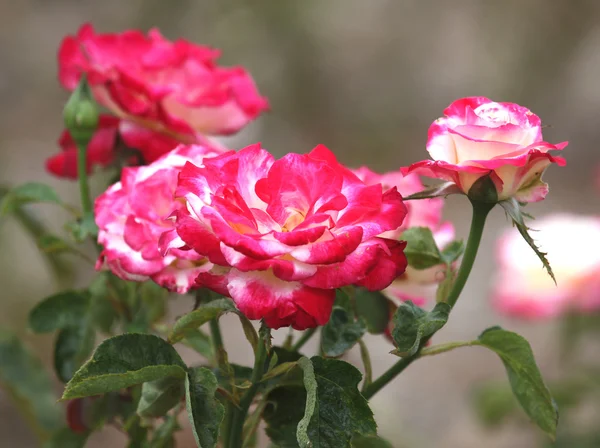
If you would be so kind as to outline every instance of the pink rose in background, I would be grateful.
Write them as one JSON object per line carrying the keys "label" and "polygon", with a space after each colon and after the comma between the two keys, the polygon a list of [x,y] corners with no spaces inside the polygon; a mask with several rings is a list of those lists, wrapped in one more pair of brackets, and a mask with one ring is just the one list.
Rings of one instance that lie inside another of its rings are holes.
{"label": "pink rose in background", "polygon": [[535,239],[543,252],[547,252],[547,256],[555,274],[557,286],[544,270],[539,259],[523,239],[516,229],[510,229],[498,240],[497,249],[499,269],[495,285],[493,305],[502,313],[518,317],[536,319],[556,316],[569,311],[586,312],[600,309],[600,217],[565,214],[554,214],[535,221]]}
{"label": "pink rose in background", "polygon": [[212,267],[206,258],[191,250],[172,249],[169,254],[163,257],[158,250],[158,241],[162,233],[173,228],[173,222],[167,219],[173,211],[183,208],[183,203],[174,200],[173,194],[176,188],[178,175],[185,163],[190,161],[201,166],[204,158],[215,156],[219,153],[212,148],[204,146],[181,146],[148,166],[123,168],[121,181],[114,184],[95,201],[95,217],[99,230],[98,242],[104,247],[95,268],[106,267],[123,280],[140,281],[151,279],[160,285],[172,291],[184,293],[194,286],[196,276]]}
{"label": "pink rose in background", "polygon": [[198,283],[232,298],[243,313],[251,319],[263,319],[272,328],[291,326],[298,330],[325,324],[329,319],[337,288],[354,284],[373,290],[382,290],[405,270],[404,242],[379,237],[384,233],[400,228],[407,210],[395,188],[384,190],[380,184],[368,186],[338,162],[327,148],[319,145],[308,154],[288,154],[279,161],[258,145],[252,145],[237,153],[233,151],[212,159],[205,159],[203,168],[187,163],[180,175],[176,196],[185,200],[186,206],[176,212],[176,231],[164,234],[161,243],[163,250],[187,245],[216,265],[212,270],[199,274]]}
{"label": "pink rose in background", "polygon": [[548,191],[548,185],[541,180],[543,172],[552,162],[563,167],[566,163],[563,158],[550,155],[549,150],[560,150],[567,146],[566,142],[554,145],[543,141],[541,121],[538,116],[527,109],[514,103],[497,103],[483,97],[471,97],[455,101],[444,112],[445,116],[436,120],[431,126],[428,134],[427,149],[433,160],[421,161],[403,169],[404,174],[414,173],[454,182],[464,193],[468,193],[473,183],[481,177],[489,174],[498,194],[498,201],[513,197],[522,202],[536,202],[544,199]]}
{"label": "pink rose in background", "polygon": [[181,134],[185,137],[198,133],[213,135],[234,133],[253,120],[268,107],[267,100],[259,95],[251,76],[241,67],[225,68],[215,64],[220,52],[210,48],[196,45],[181,39],[171,42],[163,38],[158,30],[151,30],[147,36],[139,31],[131,30],[118,34],[96,34],[92,26],[88,24],[82,26],[75,36],[68,36],[63,40],[59,52],[59,78],[64,87],[70,90],[75,88],[82,73],[86,74],[97,101],[120,117],[157,131],[169,134]]}
{"label": "pink rose in background", "polygon": [[[435,298],[437,286],[445,277],[445,266],[441,265],[422,270],[417,270],[408,266],[403,274],[396,278],[390,286],[383,291],[387,297],[397,303],[410,300],[418,306],[422,306]],[[454,228],[451,222],[442,222],[442,209],[445,201],[440,198],[404,201],[407,208],[407,214],[401,226],[396,231],[386,233],[385,236],[395,239],[399,239],[403,231],[411,227],[429,227],[432,231],[438,247],[443,248],[454,239]],[[414,174],[403,175],[400,171],[378,174],[365,167],[361,167],[353,172],[368,185],[377,184],[382,184],[385,190],[395,187],[401,195],[406,196],[424,190],[424,186],[418,176]]]}

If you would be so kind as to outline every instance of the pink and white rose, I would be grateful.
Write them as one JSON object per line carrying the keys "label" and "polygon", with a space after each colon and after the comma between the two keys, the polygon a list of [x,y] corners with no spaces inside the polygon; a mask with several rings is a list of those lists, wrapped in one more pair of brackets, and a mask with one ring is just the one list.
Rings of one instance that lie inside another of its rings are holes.
{"label": "pink and white rose", "polygon": [[557,316],[569,311],[586,312],[600,309],[600,217],[565,214],[554,214],[535,221],[535,240],[543,252],[547,252],[547,257],[554,272],[557,283],[556,285],[545,271],[539,259],[524,240],[516,229],[510,229],[498,240],[497,251],[499,266],[498,275],[495,283],[493,304],[501,313],[522,318],[540,319]]}
{"label": "pink and white rose", "polygon": [[160,285],[174,292],[184,293],[194,286],[196,277],[212,267],[206,258],[193,251],[183,248],[171,250],[165,257],[158,251],[158,242],[161,234],[174,228],[173,222],[167,219],[173,211],[185,207],[182,203],[174,200],[174,194],[177,184],[178,175],[185,164],[191,162],[201,166],[204,158],[216,156],[219,152],[210,147],[192,145],[181,146],[149,165],[145,166],[123,168],[121,181],[114,184],[95,201],[95,217],[99,230],[98,242],[102,245],[103,249],[96,266],[97,269],[107,268],[123,280],[140,281],[151,279]]}
{"label": "pink and white rose", "polygon": [[184,200],[186,206],[175,212],[175,230],[163,235],[162,248],[168,252],[183,245],[191,248],[215,264],[213,270],[199,274],[198,283],[232,298],[242,312],[251,319],[262,319],[272,328],[287,326],[300,329],[324,325],[329,319],[337,288],[349,285],[360,285],[372,290],[384,289],[405,270],[404,242],[380,237],[386,232],[399,229],[407,212],[400,195],[395,188],[384,190],[380,184],[368,186],[337,161],[334,155],[324,146],[318,146],[308,154],[289,154],[278,160],[258,145],[252,145],[238,152],[230,152],[218,157],[204,160],[204,166],[186,165],[180,175],[176,196]]}
{"label": "pink and white rose", "polygon": [[553,163],[563,167],[566,163],[564,158],[551,155],[549,151],[562,149],[567,146],[567,141],[555,145],[544,141],[542,135],[542,127],[540,118],[529,110],[514,103],[498,103],[484,97],[470,97],[455,101],[444,112],[444,117],[437,119],[431,126],[428,134],[427,149],[433,160],[429,160],[418,162],[402,170],[405,174],[414,173],[454,182],[467,195],[475,181],[484,176],[489,175],[497,191],[499,201],[513,197],[522,202],[534,202],[543,200],[548,192],[548,185],[540,179],[546,168]]}

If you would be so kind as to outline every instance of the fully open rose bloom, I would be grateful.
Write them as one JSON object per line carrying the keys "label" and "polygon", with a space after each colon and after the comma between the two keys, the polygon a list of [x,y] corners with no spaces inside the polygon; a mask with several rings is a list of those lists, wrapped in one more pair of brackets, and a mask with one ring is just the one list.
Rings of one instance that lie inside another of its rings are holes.
{"label": "fully open rose bloom", "polygon": [[237,131],[259,115],[268,105],[266,99],[260,96],[250,75],[241,67],[225,68],[217,65],[218,51],[182,40],[171,42],[162,37],[158,30],[152,30],[146,35],[135,29],[118,34],[96,34],[91,25],[87,24],[82,26],[75,36],[68,36],[63,40],[59,52],[59,79],[64,86],[71,91],[75,88],[82,73],[86,74],[95,96],[98,101],[118,116],[162,132],[189,135],[196,133],[209,134],[229,134]]}
{"label": "fully open rose bloom", "polygon": [[555,214],[535,221],[535,239],[542,251],[546,253],[556,277],[557,286],[543,268],[539,259],[523,239],[516,229],[509,230],[498,242],[499,272],[494,291],[494,305],[501,313],[527,318],[541,318],[555,316],[568,311],[576,311],[583,312],[600,309],[600,217],[565,214]]}
{"label": "fully open rose bloom", "polygon": [[263,319],[272,329],[287,325],[301,330],[328,322],[335,296],[335,288],[356,284],[375,290],[383,289],[405,270],[404,242],[379,237],[383,233],[399,228],[406,214],[406,208],[395,187],[384,192],[380,184],[368,186],[338,162],[333,154],[323,146],[316,147],[308,154],[289,154],[277,161],[257,144],[240,151],[205,160],[203,168],[187,163],[180,175],[176,196],[185,199],[186,206],[175,213],[177,231],[164,234],[162,244],[164,249],[187,245],[216,265],[211,271],[198,275],[199,284],[231,297],[242,312],[252,319]]}
{"label": "fully open rose bloom", "polygon": [[445,116],[436,120],[431,126],[428,134],[427,149],[433,159],[416,163],[402,170],[406,173],[415,173],[454,182],[464,193],[468,193],[474,182],[481,177],[489,174],[498,194],[498,200],[514,197],[521,202],[536,202],[544,199],[548,191],[548,185],[541,180],[543,172],[552,162],[562,166],[566,163],[563,158],[553,156],[547,152],[553,150],[560,150],[567,146],[566,142],[554,145],[543,141],[541,121],[538,116],[527,109],[514,103],[497,103],[483,97],[471,97],[455,101],[444,112]]}
{"label": "fully open rose bloom", "polygon": [[[86,156],[87,173],[91,174],[96,167],[102,168],[113,164],[117,158],[118,144],[118,138],[130,149],[137,151],[140,155],[134,156],[125,155],[129,164],[134,165],[142,163],[150,163],[172,150],[180,143],[168,135],[158,133],[110,115],[101,115],[99,120],[98,127],[88,145]],[[77,179],[77,147],[68,131],[64,130],[59,139],[60,152],[48,158],[46,162],[46,169],[55,176],[71,179]]]}
{"label": "fully open rose bloom", "polygon": [[173,249],[165,258],[159,253],[158,242],[161,234],[173,227],[173,222],[167,219],[172,212],[183,207],[181,203],[174,200],[173,196],[177,183],[178,174],[185,163],[191,161],[200,166],[204,157],[211,157],[219,154],[212,149],[204,146],[181,146],[148,166],[123,168],[121,181],[114,184],[107,191],[97,198],[95,205],[95,217],[99,230],[98,242],[104,247],[97,264],[97,269],[107,267],[120,278],[133,281],[143,281],[150,278],[160,285],[178,293],[185,293],[192,287],[198,274],[210,269],[211,265],[206,258],[192,251]]}

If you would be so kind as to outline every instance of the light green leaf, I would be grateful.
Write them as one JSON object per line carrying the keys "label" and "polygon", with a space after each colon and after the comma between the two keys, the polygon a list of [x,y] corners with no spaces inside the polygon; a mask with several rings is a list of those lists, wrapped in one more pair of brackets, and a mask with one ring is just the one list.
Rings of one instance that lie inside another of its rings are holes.
{"label": "light green leaf", "polygon": [[412,227],[403,232],[400,239],[407,241],[407,245],[404,251],[410,266],[418,270],[423,270],[443,263],[444,261],[435,241],[431,229],[427,227]]}
{"label": "light green leaf", "polygon": [[528,342],[518,334],[496,327],[484,331],[479,337],[480,344],[498,353],[506,369],[511,387],[515,396],[529,417],[545,432],[553,439],[555,438],[558,419],[558,410],[552,397],[542,378],[534,359],[534,355]]}
{"label": "light green leaf", "polygon": [[86,396],[97,395],[166,377],[184,378],[186,367],[179,355],[172,346],[159,337],[147,334],[125,334],[105,340],[96,350],[91,359],[84,364],[66,386],[62,400],[77,398]]}
{"label": "light green leaf", "polygon": [[441,251],[441,255],[443,260],[446,264],[450,264],[457,260],[463,253],[465,248],[464,242],[461,240],[454,240],[445,246],[443,250]]}
{"label": "light green leaf", "polygon": [[186,379],[186,405],[188,416],[192,425],[194,435],[198,448],[211,448],[216,447],[218,440],[220,425],[224,416],[224,406],[216,399],[215,395],[218,385],[215,375],[207,368],[200,367],[189,369]]}
{"label": "light green leaf", "polygon": [[40,361],[29,352],[15,335],[4,331],[0,331],[0,385],[12,399],[17,407],[36,434],[42,439],[46,438],[50,433],[57,430],[62,426],[64,417],[60,405],[56,403],[56,397],[53,390],[53,385]]}
{"label": "light green leaf", "polygon": [[369,334],[382,334],[386,329],[388,325],[390,317],[390,302],[381,292],[377,291],[373,292],[369,291],[365,288],[355,288],[355,302],[357,315],[365,320]]}
{"label": "light green leaf", "polygon": [[174,434],[177,430],[181,429],[178,423],[177,414],[168,415],[160,426],[158,426],[154,432],[148,448],[175,448],[175,443]]}
{"label": "light green leaf", "polygon": [[545,253],[540,250],[535,243],[535,242],[528,232],[529,229],[524,222],[524,214],[518,201],[514,198],[510,198],[499,203],[511,218],[518,231],[527,243],[532,249],[541,261],[544,267],[556,285],[556,279]]}
{"label": "light green leaf", "polygon": [[36,333],[45,333],[69,327],[76,327],[81,319],[86,315],[89,305],[89,296],[75,291],[67,291],[56,294],[45,299],[36,305],[31,311],[29,315],[29,327]]}
{"label": "light green leaf", "polygon": [[154,418],[163,416],[171,409],[179,403],[184,394],[184,383],[183,379],[176,377],[166,377],[160,379],[144,383],[142,387],[141,397],[138,403],[137,413],[140,417],[145,418],[149,417]]}
{"label": "light green leaf", "polygon": [[0,204],[0,216],[13,212],[21,206],[30,203],[53,203],[61,205],[63,204],[60,198],[56,192],[52,187],[41,183],[32,182],[17,186],[8,191]]}
{"label": "light green leaf", "polygon": [[215,356],[213,344],[208,335],[198,329],[188,329],[183,333],[184,337],[180,342],[191,348],[208,360],[213,360]]}
{"label": "light green leaf", "polygon": [[327,359],[316,356],[310,359],[302,358],[297,362],[304,372],[304,383],[307,394],[304,417],[299,422],[297,428],[297,439],[300,447],[325,448],[333,448],[350,447],[350,441],[354,435],[376,435],[376,424],[367,402],[357,389],[362,376],[356,368],[342,360]]}
{"label": "light green leaf", "polygon": [[175,324],[169,336],[169,342],[174,343],[180,341],[184,336],[186,331],[190,329],[194,329],[199,327],[210,320],[215,319],[228,312],[235,312],[236,310],[234,303],[229,299],[221,298],[202,304],[195,310],[180,318]]}
{"label": "light green leaf", "polygon": [[74,240],[79,243],[83,242],[88,238],[96,240],[98,234],[98,230],[93,213],[84,215],[81,219],[66,224],[65,228],[72,236]]}
{"label": "light green leaf", "polygon": [[422,341],[432,335],[444,326],[448,319],[451,308],[447,303],[443,302],[437,303],[432,311],[428,312],[414,305],[411,301],[407,301],[399,306],[393,318],[394,327],[392,331],[392,337],[397,348],[393,353],[399,356],[413,356],[418,350]]}
{"label": "light green leaf", "polygon": [[322,330],[321,337],[321,345],[324,355],[330,357],[337,357],[341,355],[352,348],[364,334],[366,331],[366,323],[361,319],[355,320],[353,314],[343,308],[335,306],[333,309],[329,320]]}

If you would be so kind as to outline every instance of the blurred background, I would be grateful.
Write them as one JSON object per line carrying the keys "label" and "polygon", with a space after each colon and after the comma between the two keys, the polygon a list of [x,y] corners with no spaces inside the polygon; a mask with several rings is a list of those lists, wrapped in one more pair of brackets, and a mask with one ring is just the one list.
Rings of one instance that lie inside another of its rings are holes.
{"label": "blurred background", "polygon": [[[538,217],[556,211],[600,214],[600,199],[594,176],[600,163],[598,117],[600,110],[600,3],[596,0],[413,1],[403,0],[204,1],[116,0],[0,0],[0,183],[10,185],[34,180],[49,183],[74,204],[78,201],[76,184],[51,178],[44,170],[44,159],[59,150],[56,141],[63,127],[61,109],[68,96],[57,83],[56,51],[62,38],[89,20],[99,32],[117,32],[129,28],[158,28],[170,39],[182,38],[223,49],[222,65],[246,65],[273,109],[228,142],[234,149],[259,141],[278,157],[288,152],[306,152],[319,143],[325,144],[350,166],[367,165],[377,171],[391,170],[428,157],[424,147],[429,125],[453,100],[466,96],[483,96],[524,105],[543,118],[545,140],[556,143],[568,139],[567,168],[551,167],[544,178],[552,187],[547,200],[527,208]],[[482,426],[472,406],[474,388],[491,380],[505,381],[505,371],[495,355],[476,347],[418,361],[372,402],[381,434],[397,447],[424,448],[524,448],[537,446],[540,434],[532,424],[511,423],[492,429]],[[492,213],[476,267],[449,323],[435,340],[471,339],[493,323],[518,332],[530,340],[542,372],[549,379],[558,374],[557,323],[510,320],[494,314],[488,299],[495,266],[493,250],[496,237],[509,225],[500,209]],[[51,362],[51,337],[34,336],[26,331],[27,312],[35,302],[60,288],[34,243],[14,220],[0,222],[0,326],[19,332],[49,366]],[[32,433],[0,390],[0,447],[36,448]],[[454,222],[459,237],[466,237],[470,215],[469,203],[460,196],[448,200],[445,216]],[[379,337],[369,337],[376,376],[394,362],[389,343]],[[224,336],[235,362],[251,361],[235,321],[225,320],[233,329]],[[65,258],[70,276],[62,284],[86,285],[93,274],[89,268]],[[66,217],[56,208],[40,206],[36,211],[59,233]],[[93,437],[90,447],[124,446],[119,434],[110,430]],[[195,447],[189,431],[181,436],[180,447]],[[172,316],[190,308],[187,303],[173,303]],[[351,352],[348,359],[359,365],[359,353]],[[96,193],[102,190],[102,181],[95,180]],[[586,411],[588,416],[598,411],[597,407]]]}

